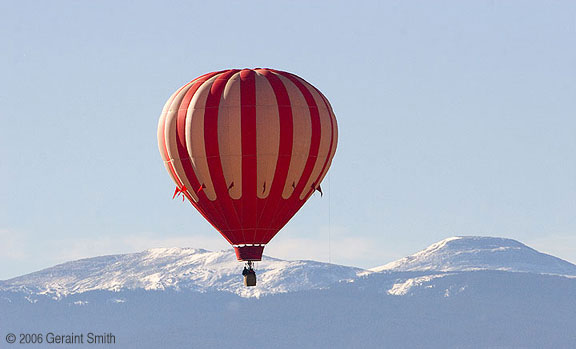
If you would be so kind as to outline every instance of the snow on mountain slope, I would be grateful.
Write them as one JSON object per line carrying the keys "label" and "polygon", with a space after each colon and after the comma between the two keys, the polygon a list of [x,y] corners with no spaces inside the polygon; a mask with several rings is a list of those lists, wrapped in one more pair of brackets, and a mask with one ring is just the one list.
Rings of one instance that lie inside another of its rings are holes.
{"label": "snow on mountain slope", "polygon": [[576,265],[553,256],[541,253],[515,240],[503,238],[472,236],[460,236],[448,238],[433,244],[427,248],[412,255],[370,270],[375,272],[390,271],[445,271],[497,270],[546,274],[576,275]]}
{"label": "snow on mountain slope", "polygon": [[[473,271],[484,270],[522,272],[576,276],[576,266],[558,258],[538,252],[515,240],[489,237],[452,237],[436,243],[413,255],[371,270],[367,270],[311,261],[287,261],[266,257],[256,265],[258,284],[255,288],[244,287],[241,272],[243,265],[237,261],[234,252],[230,250],[213,252],[201,249],[185,248],[157,248],[131,254],[103,256],[73,261],[5,281],[0,281],[0,291],[16,292],[25,295],[43,295],[56,299],[92,291],[161,290],[186,290],[196,292],[223,291],[246,297],[258,297],[262,295],[328,288],[343,280],[355,281],[358,285],[364,280],[364,285],[377,288],[390,295],[410,295],[422,288],[431,288],[447,276]],[[461,278],[450,277],[446,280],[466,280]]]}
{"label": "snow on mountain slope", "polygon": [[134,289],[155,290],[171,289],[176,290],[186,289],[200,292],[213,291],[227,291],[246,297],[257,297],[261,295],[313,289],[322,289],[340,280],[355,278],[363,269],[310,261],[287,261],[266,257],[260,262],[256,263],[258,286],[250,288],[244,287],[241,272],[244,265],[237,261],[233,249],[214,252],[201,249],[185,248],[155,248],[138,253],[95,257],[69,262],[26,275],[0,282],[0,290],[22,292],[30,294],[44,294],[57,299],[68,295],[98,290],[117,291]]}

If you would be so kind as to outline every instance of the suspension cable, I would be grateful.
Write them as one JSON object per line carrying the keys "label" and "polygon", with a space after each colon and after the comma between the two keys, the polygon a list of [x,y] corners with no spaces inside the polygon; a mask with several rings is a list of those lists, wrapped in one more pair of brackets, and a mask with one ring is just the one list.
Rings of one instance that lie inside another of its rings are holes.
{"label": "suspension cable", "polygon": [[328,262],[331,263],[331,196],[330,173],[328,173]]}

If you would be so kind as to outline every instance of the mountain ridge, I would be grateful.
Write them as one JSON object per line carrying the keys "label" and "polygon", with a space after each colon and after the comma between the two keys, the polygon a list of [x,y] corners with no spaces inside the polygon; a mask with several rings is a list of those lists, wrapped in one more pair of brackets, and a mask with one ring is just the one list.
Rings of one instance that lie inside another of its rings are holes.
{"label": "mountain ridge", "polygon": [[58,299],[71,295],[94,291],[110,291],[131,290],[158,291],[167,290],[200,292],[223,291],[246,297],[259,297],[272,294],[310,290],[327,289],[340,282],[355,282],[374,274],[388,273],[383,278],[394,281],[386,292],[393,295],[406,295],[425,285],[429,285],[447,274],[484,270],[576,276],[576,265],[552,256],[537,251],[515,240],[503,238],[475,236],[458,236],[441,240],[414,254],[375,268],[365,269],[307,260],[287,261],[266,256],[256,266],[258,286],[249,288],[243,287],[241,274],[242,264],[237,261],[233,250],[211,251],[199,248],[152,248],[141,252],[93,257],[64,263],[35,272],[0,282],[0,291],[18,292],[30,295],[43,295]]}
{"label": "mountain ridge", "polygon": [[517,272],[526,272],[543,274],[571,275],[576,277],[576,265],[556,257],[538,251],[516,240],[506,238],[479,236],[455,236],[437,242],[422,250],[411,255],[369,270],[374,272],[391,271],[441,271],[445,272],[456,271],[491,270],[497,270]]}
{"label": "mountain ridge", "polygon": [[289,292],[305,289],[320,289],[340,280],[357,276],[363,269],[313,261],[286,261],[265,256],[262,261],[255,264],[258,275],[258,286],[249,288],[244,287],[241,272],[243,263],[237,262],[234,250],[223,250],[214,252],[197,248],[153,248],[141,252],[94,257],[64,263],[35,272],[0,282],[0,289],[7,291],[22,291],[35,294],[44,294],[59,298],[67,295],[99,290],[117,291],[124,289],[162,290],[169,289],[201,292],[214,291],[228,291],[244,297],[258,297],[267,294]]}

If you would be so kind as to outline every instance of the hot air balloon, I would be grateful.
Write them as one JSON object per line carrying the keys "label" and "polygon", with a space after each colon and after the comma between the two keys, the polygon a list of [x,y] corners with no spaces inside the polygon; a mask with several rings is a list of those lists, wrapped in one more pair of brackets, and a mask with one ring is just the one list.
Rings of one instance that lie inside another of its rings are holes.
{"label": "hot air balloon", "polygon": [[327,99],[320,91],[303,79],[293,74],[279,70],[255,68],[223,70],[202,75],[178,89],[166,102],[159,121],[158,132],[159,149],[166,168],[176,185],[175,195],[183,195],[221,234],[234,248],[238,260],[247,262],[244,270],[245,284],[252,286],[256,283],[253,262],[261,260],[264,247],[294,215],[319,187],[329,168],[337,146],[337,123],[332,109]]}

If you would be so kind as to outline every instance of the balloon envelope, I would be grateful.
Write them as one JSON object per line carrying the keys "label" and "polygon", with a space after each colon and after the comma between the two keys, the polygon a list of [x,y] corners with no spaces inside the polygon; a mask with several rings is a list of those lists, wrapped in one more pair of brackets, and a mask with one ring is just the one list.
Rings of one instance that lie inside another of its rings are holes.
{"label": "balloon envelope", "polygon": [[239,260],[260,260],[264,247],[300,208],[319,186],[327,172],[335,152],[337,141],[337,123],[330,104],[320,91],[296,75],[278,70],[257,69],[215,71],[201,76],[177,90],[165,104],[158,126],[159,149],[168,172],[176,184],[178,192],[185,196],[192,204],[234,247]]}

